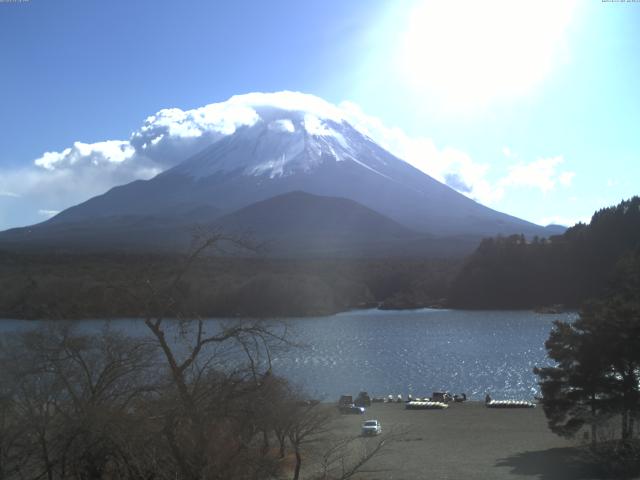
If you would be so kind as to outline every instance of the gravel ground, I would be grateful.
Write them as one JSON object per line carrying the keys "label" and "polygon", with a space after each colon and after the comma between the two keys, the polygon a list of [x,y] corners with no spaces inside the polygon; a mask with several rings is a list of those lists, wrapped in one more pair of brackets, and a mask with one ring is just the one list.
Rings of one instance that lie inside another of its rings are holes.
{"label": "gravel ground", "polygon": [[580,460],[580,451],[576,448],[576,443],[565,440],[553,434],[548,430],[544,413],[541,408],[529,409],[487,409],[482,402],[468,402],[461,404],[451,404],[447,410],[408,411],[404,409],[404,404],[373,404],[364,415],[341,415],[332,425],[332,434],[339,436],[349,436],[359,433],[363,420],[376,418],[382,422],[384,436],[390,436],[395,431],[404,431],[399,439],[388,443],[385,453],[373,459],[367,466],[374,472],[358,475],[358,479],[449,479],[453,480],[488,479],[514,479],[569,480],[596,478],[589,466]]}

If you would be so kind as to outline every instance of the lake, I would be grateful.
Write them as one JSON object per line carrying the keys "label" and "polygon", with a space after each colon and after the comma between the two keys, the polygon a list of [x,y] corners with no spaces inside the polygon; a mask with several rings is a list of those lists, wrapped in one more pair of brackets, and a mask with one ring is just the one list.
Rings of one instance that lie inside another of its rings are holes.
{"label": "lake", "polygon": [[[494,398],[511,398],[532,399],[539,391],[532,368],[549,364],[544,345],[554,320],[572,321],[577,317],[575,313],[551,315],[524,311],[471,311],[423,309],[407,311],[360,310],[324,317],[291,319],[286,321],[301,347],[273,358],[274,371],[305,387],[312,396],[333,401],[341,394],[357,394],[361,389],[377,396],[392,394],[427,396],[436,391],[464,392],[473,399],[482,399],[487,392]],[[138,320],[112,320],[111,324],[133,335],[146,334],[145,326]],[[39,323],[0,319],[0,333],[24,329]],[[86,328],[98,330],[105,324],[103,320],[89,320],[82,323]]]}

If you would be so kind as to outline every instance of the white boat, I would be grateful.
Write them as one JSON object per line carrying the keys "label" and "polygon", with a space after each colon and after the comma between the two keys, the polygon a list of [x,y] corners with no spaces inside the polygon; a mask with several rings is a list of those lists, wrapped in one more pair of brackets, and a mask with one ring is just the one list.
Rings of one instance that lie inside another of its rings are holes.
{"label": "white boat", "polygon": [[492,400],[486,403],[486,408],[535,408],[536,404],[532,402],[523,400]]}
{"label": "white boat", "polygon": [[409,410],[421,410],[440,409],[444,409],[449,408],[447,404],[443,402],[421,401],[411,401],[405,403],[405,408]]}

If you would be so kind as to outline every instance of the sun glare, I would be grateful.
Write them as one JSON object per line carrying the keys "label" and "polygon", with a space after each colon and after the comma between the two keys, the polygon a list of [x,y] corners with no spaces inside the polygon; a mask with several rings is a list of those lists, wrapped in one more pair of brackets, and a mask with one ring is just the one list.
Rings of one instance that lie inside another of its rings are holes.
{"label": "sun glare", "polygon": [[525,94],[546,77],[555,63],[566,58],[566,31],[575,9],[575,2],[547,1],[525,2],[514,0],[468,1],[436,1],[422,2],[412,10],[407,30],[402,38],[398,57],[402,76],[413,91],[441,101],[444,107],[456,110],[473,108],[486,105],[499,98],[508,98]]}

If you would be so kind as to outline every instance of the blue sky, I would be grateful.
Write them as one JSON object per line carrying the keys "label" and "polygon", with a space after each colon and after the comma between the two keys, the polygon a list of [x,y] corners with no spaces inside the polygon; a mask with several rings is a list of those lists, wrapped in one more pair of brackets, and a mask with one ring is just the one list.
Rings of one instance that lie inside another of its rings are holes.
{"label": "blue sky", "polygon": [[538,223],[586,221],[595,210],[640,193],[640,2],[549,2],[541,1],[431,2],[423,0],[391,2],[357,1],[236,1],[232,2],[139,0],[135,1],[37,0],[0,3],[0,229],[34,223],[119,183],[152,175],[154,168],[114,169],[104,145],[77,148],[62,162],[35,162],[49,151],[61,155],[76,142],[128,141],[151,114],[172,107],[188,111],[244,93],[289,90],[311,93],[345,109],[384,147],[488,206]]}

